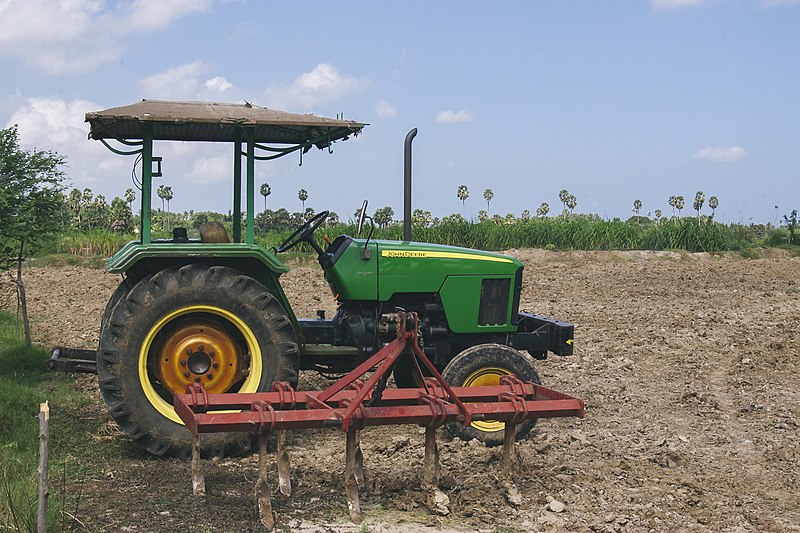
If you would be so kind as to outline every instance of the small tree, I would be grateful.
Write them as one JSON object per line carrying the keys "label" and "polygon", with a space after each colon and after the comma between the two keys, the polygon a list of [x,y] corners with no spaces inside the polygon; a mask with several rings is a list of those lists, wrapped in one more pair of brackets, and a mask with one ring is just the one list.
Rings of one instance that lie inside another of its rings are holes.
{"label": "small tree", "polygon": [[656,223],[660,223],[660,221],[662,217],[662,212],[660,209],[656,209],[654,213],[655,214],[656,222]]}
{"label": "small tree", "polygon": [[640,223],[640,211],[643,205],[641,201],[642,200],[636,199],[633,204],[633,210],[637,217],[637,223]]}
{"label": "small tree", "polygon": [[113,231],[121,232],[130,231],[132,224],[132,212],[129,206],[125,201],[118,197],[116,197],[112,200],[109,212],[109,216],[110,226]]}
{"label": "small tree", "polygon": [[526,209],[522,211],[520,218],[523,222],[527,222],[530,221],[531,215],[530,210]]}
{"label": "small tree", "polygon": [[416,227],[430,227],[433,221],[432,215],[430,211],[419,209],[415,209],[412,214],[412,225]]}
{"label": "small tree", "polygon": [[373,217],[375,222],[378,226],[382,228],[386,228],[391,223],[393,218],[394,212],[392,208],[388,206],[384,207],[376,210]]}
{"label": "small tree", "polygon": [[711,210],[712,210],[712,216],[710,217],[714,218],[715,213],[715,209],[719,206],[719,201],[717,197],[715,196],[711,196],[708,201],[708,205]]}
{"label": "small tree", "polygon": [[797,230],[798,222],[798,218],[797,211],[795,208],[788,216],[786,215],[783,216],[785,224],[789,233],[789,244],[793,244],[795,241],[795,234]]}
{"label": "small tree", "polygon": [[25,343],[28,347],[32,346],[25,288],[22,273],[22,263],[26,256],[44,244],[62,229],[64,198],[61,193],[64,174],[61,168],[66,159],[54,152],[37,150],[25,151],[19,147],[17,125],[0,131],[0,229],[0,266],[16,265],[16,277],[11,276],[17,290],[18,306],[22,316]]}
{"label": "small tree", "polygon": [[271,193],[271,188],[269,184],[267,183],[263,183],[260,187],[260,193],[264,198],[264,211],[266,211],[267,207],[267,198]]}
{"label": "small tree", "polygon": [[490,219],[487,211],[481,209],[481,210],[478,211],[478,221],[480,222],[484,222]]}
{"label": "small tree", "polygon": [[462,201],[462,216],[465,216],[464,212],[465,208],[465,200],[469,198],[469,193],[468,189],[466,185],[463,184],[458,187],[457,191],[457,195],[458,199]]}
{"label": "small tree", "polygon": [[483,195],[484,199],[487,201],[487,213],[490,213],[490,203],[494,196],[492,189],[488,188],[484,191]]}

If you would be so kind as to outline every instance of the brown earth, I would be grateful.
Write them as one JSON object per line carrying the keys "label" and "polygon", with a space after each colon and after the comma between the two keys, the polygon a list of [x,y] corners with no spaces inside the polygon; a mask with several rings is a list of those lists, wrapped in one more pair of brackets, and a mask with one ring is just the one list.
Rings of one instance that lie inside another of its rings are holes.
{"label": "brown earth", "polygon": [[[800,407],[800,260],[776,252],[773,258],[745,259],[733,254],[721,255],[635,252],[562,253],[531,250],[511,251],[526,262],[522,309],[576,323],[576,354],[566,359],[552,356],[537,367],[545,385],[586,399],[586,418],[541,420],[529,439],[518,445],[523,462],[515,477],[524,502],[514,507],[505,500],[497,474],[498,450],[440,437],[444,490],[452,501],[448,517],[428,515],[420,489],[423,435],[414,427],[367,429],[361,434],[368,477],[362,496],[366,527],[348,524],[342,481],[344,466],[344,436],[333,431],[301,431],[290,435],[294,496],[273,498],[281,529],[311,531],[586,531],[800,531],[800,460],[798,418]],[[96,422],[96,436],[83,453],[87,473],[77,517],[88,531],[260,530],[251,500],[256,468],[255,457],[209,462],[206,469],[207,497],[191,497],[189,464],[145,457],[114,430],[95,393],[96,410],[83,414]],[[94,348],[101,311],[119,279],[90,268],[29,268],[26,277],[37,342]],[[318,307],[333,312],[335,305],[316,265],[298,265],[282,279],[298,316],[311,316]],[[110,440],[116,445],[104,457],[91,452],[91,447]],[[0,306],[11,307],[10,285],[4,281],[0,291]],[[93,376],[77,380],[88,391],[96,390]],[[300,382],[318,387],[318,379],[311,373]]]}

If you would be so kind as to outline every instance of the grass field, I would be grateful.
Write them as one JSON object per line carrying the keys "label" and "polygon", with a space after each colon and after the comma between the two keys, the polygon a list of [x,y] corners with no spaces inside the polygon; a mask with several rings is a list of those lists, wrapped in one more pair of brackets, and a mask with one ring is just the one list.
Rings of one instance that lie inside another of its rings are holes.
{"label": "grass field", "polygon": [[[40,348],[26,349],[19,328],[13,316],[5,312],[0,312],[0,366],[4,369],[0,376],[0,449],[0,531],[36,531],[38,440],[38,411],[40,402],[49,401],[51,411],[50,434],[51,449],[49,474],[50,487],[48,531],[60,531],[66,529],[65,525],[71,522],[80,498],[73,488],[83,476],[79,453],[86,441],[90,425],[79,416],[73,416],[89,403],[89,399],[75,387],[74,379],[64,374],[49,374],[44,371],[48,353]],[[65,488],[67,484],[73,485],[68,498]]]}

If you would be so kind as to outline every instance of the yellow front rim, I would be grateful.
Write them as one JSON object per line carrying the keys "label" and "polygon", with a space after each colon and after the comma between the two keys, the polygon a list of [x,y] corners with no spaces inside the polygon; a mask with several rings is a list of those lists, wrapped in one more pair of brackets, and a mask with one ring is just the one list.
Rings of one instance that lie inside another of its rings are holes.
{"label": "yellow front rim", "polygon": [[246,350],[250,355],[249,371],[239,391],[244,393],[257,392],[260,384],[262,372],[262,359],[260,349],[254,333],[248,325],[236,315],[219,307],[208,305],[195,305],[178,309],[166,315],[156,322],[149,331],[140,348],[138,363],[138,373],[140,382],[146,397],[152,406],[161,414],[167,418],[179,424],[183,424],[170,403],[164,400],[158,393],[154,387],[148,371],[148,359],[153,342],[157,334],[174,320],[183,317],[190,319],[187,315],[198,313],[210,314],[222,318],[235,327],[245,340]]}
{"label": "yellow front rim", "polygon": [[[485,367],[479,369],[468,376],[464,381],[463,386],[467,387],[484,386],[499,386],[501,377],[512,374],[508,370],[497,367]],[[474,428],[481,431],[490,433],[504,430],[505,426],[504,422],[492,420],[486,420],[482,421],[476,421],[471,424]]]}

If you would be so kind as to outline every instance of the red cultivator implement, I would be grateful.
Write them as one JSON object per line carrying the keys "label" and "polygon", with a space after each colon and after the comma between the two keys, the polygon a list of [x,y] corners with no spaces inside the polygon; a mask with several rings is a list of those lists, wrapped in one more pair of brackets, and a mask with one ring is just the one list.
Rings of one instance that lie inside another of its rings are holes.
{"label": "red cultivator implement", "polygon": [[[426,427],[423,484],[428,506],[434,512],[445,513],[449,498],[438,489],[439,465],[436,430],[446,423],[470,424],[477,421],[491,420],[505,422],[505,434],[500,467],[505,474],[513,491],[512,470],[516,456],[515,441],[517,426],[526,420],[547,417],[583,416],[583,401],[533,383],[524,382],[513,376],[504,376],[497,386],[450,387],[420,349],[416,313],[397,312],[397,338],[373,356],[323,391],[296,391],[285,382],[274,382],[273,392],[208,394],[201,384],[188,385],[186,393],[174,396],[174,408],[193,435],[192,462],[192,480],[194,494],[205,494],[205,488],[200,457],[200,433],[255,431],[259,439],[259,470],[256,488],[256,502],[261,522],[270,530],[274,525],[267,465],[267,439],[272,432],[276,432],[279,491],[288,496],[291,492],[288,452],[285,443],[285,430],[332,427],[346,432],[346,453],[345,486],[351,521],[357,524],[362,520],[358,488],[363,482],[363,463],[358,431],[367,426],[411,424]],[[433,377],[425,378],[420,388],[385,389],[389,374],[396,361],[405,351],[412,358],[418,370],[420,362]]]}

